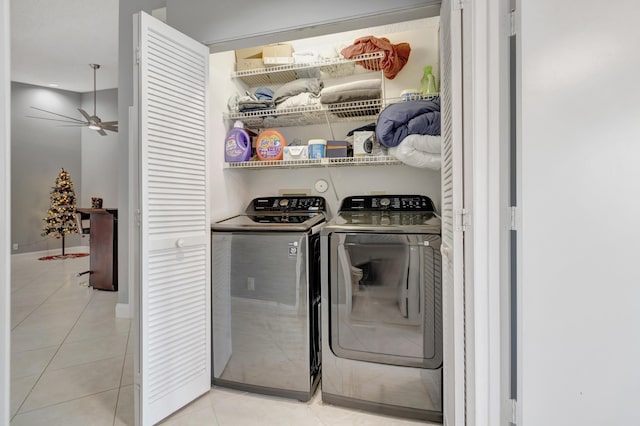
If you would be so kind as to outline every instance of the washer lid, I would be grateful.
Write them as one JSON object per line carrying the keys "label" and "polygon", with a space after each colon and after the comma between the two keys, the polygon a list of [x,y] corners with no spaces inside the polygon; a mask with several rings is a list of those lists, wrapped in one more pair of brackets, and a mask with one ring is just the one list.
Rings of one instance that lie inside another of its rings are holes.
{"label": "washer lid", "polygon": [[435,212],[416,212],[370,211],[349,211],[345,212],[341,212],[335,217],[329,223],[322,231],[327,232],[335,231],[342,232],[346,231],[363,232],[409,233],[419,233],[440,234],[441,230],[441,219]]}
{"label": "washer lid", "polygon": [[307,231],[316,225],[326,221],[324,214],[318,212],[299,214],[261,213],[255,213],[238,215],[218,222],[212,223],[211,227],[213,231],[246,231],[295,232],[303,232]]}

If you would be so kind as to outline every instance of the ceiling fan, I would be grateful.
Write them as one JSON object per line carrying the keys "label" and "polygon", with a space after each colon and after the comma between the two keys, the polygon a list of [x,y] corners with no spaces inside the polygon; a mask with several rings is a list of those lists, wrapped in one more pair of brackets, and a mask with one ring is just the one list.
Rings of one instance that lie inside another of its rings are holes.
{"label": "ceiling fan", "polygon": [[86,111],[79,107],[78,110],[84,118],[84,120],[82,120],[32,106],[33,109],[57,116],[65,118],[66,120],[42,117],[28,116],[26,117],[41,119],[63,122],[64,123],[69,123],[70,127],[80,126],[78,127],[88,126],[89,129],[96,130],[100,135],[105,136],[107,135],[106,130],[114,132],[118,132],[118,121],[103,121],[96,115],[96,70],[100,68],[100,64],[88,64],[93,69],[94,79],[94,87],[93,91],[94,97],[94,104],[93,115],[89,115]]}

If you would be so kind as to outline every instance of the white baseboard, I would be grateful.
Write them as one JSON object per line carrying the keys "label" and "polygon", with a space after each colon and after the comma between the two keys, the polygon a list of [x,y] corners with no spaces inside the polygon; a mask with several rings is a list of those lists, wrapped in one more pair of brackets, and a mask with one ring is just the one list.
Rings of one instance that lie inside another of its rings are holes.
{"label": "white baseboard", "polygon": [[129,304],[127,303],[117,303],[116,306],[115,312],[115,316],[118,318],[131,318]]}

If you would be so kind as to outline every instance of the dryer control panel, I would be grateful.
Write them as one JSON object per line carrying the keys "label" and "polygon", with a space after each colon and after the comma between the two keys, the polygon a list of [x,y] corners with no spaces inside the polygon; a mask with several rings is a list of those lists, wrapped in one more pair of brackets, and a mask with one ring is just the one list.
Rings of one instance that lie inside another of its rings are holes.
{"label": "dryer control panel", "polygon": [[435,206],[430,198],[422,195],[384,195],[382,196],[354,196],[345,198],[342,202],[340,209],[341,212],[354,211],[390,211],[397,212],[410,211],[431,212],[435,212]]}
{"label": "dryer control panel", "polygon": [[246,213],[266,212],[281,213],[312,212],[324,212],[326,208],[325,198],[312,196],[306,197],[263,197],[254,199],[246,209]]}

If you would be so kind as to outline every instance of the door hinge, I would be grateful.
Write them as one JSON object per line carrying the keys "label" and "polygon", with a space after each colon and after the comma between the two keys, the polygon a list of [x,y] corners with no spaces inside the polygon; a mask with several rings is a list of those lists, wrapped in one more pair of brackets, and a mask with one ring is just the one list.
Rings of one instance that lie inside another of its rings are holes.
{"label": "door hinge", "polygon": [[135,63],[138,64],[140,63],[140,48],[138,47],[136,48],[135,57]]}
{"label": "door hinge", "polygon": [[518,230],[519,220],[519,210],[517,206],[512,206],[509,208],[510,212],[510,224],[509,229],[512,230]]}
{"label": "door hinge", "polygon": [[515,36],[516,34],[516,23],[515,10],[512,10],[509,14],[508,18],[509,20],[509,36]]}
{"label": "door hinge", "polygon": [[510,399],[511,413],[510,420],[513,425],[516,425],[517,423],[517,400],[513,399]]}
{"label": "door hinge", "polygon": [[137,209],[135,213],[135,220],[136,226],[140,227],[141,225],[141,210],[139,209]]}
{"label": "door hinge", "polygon": [[454,229],[457,231],[466,231],[469,225],[468,222],[468,209],[455,209],[454,212]]}
{"label": "door hinge", "polygon": [[464,1],[466,0],[453,0],[453,10],[455,11],[459,11],[464,9]]}

